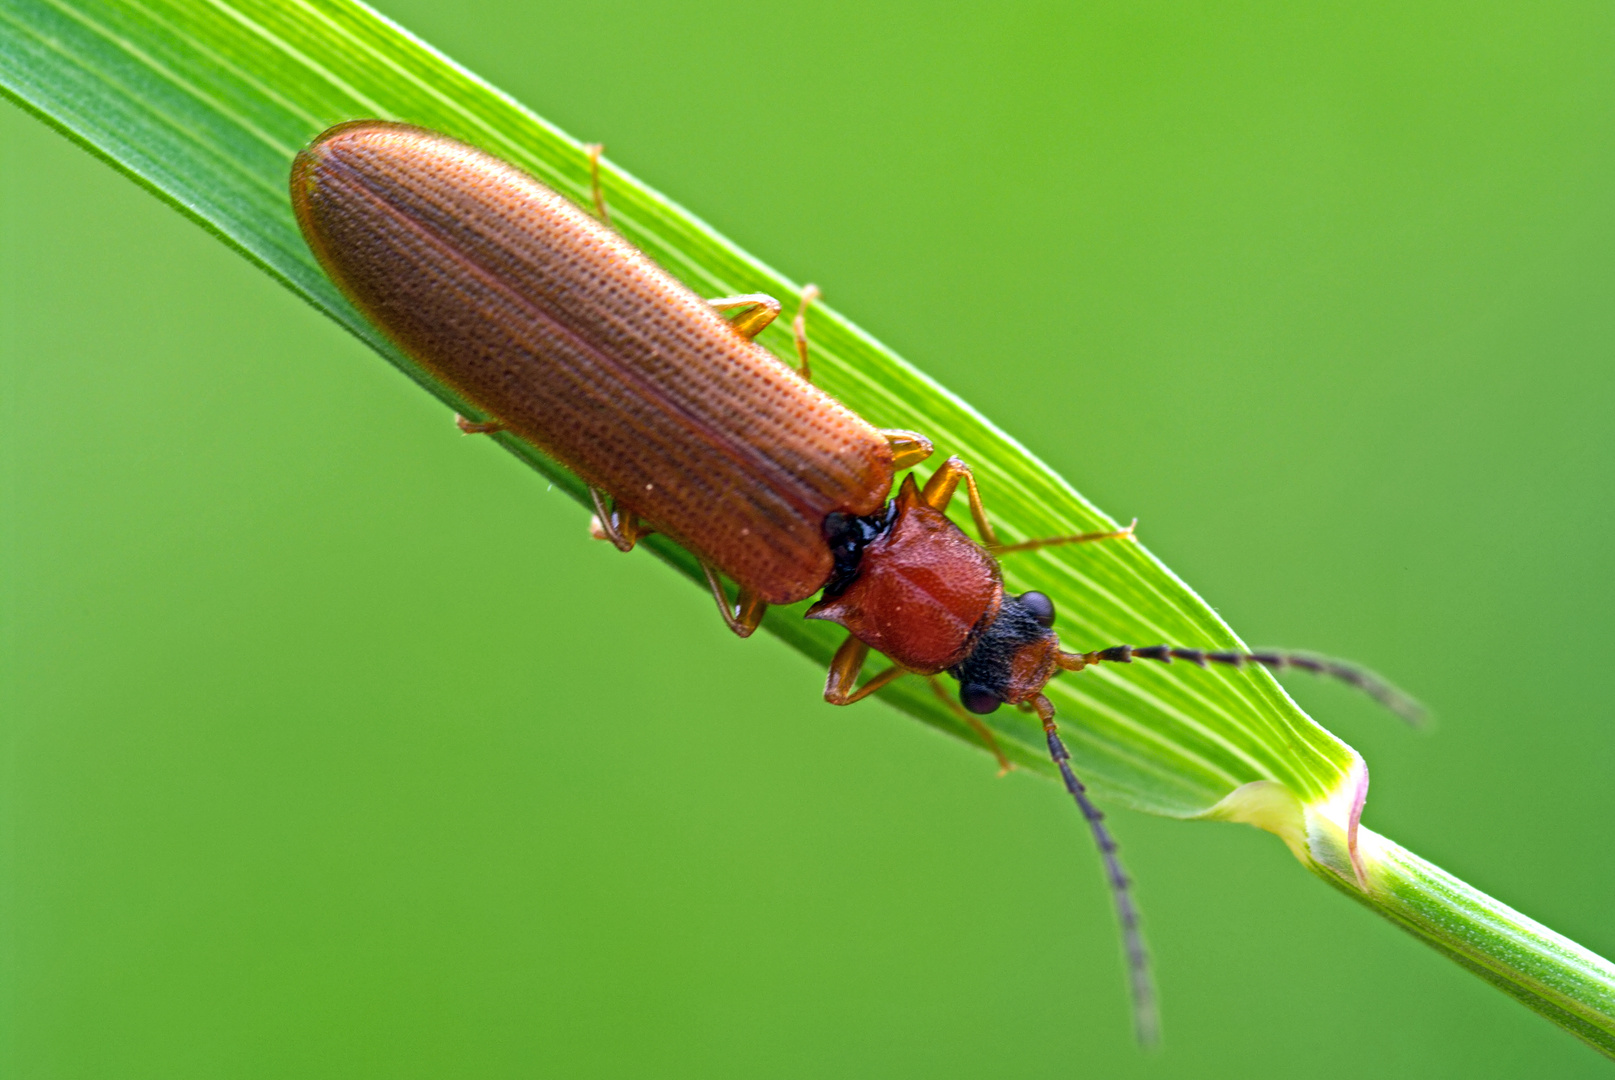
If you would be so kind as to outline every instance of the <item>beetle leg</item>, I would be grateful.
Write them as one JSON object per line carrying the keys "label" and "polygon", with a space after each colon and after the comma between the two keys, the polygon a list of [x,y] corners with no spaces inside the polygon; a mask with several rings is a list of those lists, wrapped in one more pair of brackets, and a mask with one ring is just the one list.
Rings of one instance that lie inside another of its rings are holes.
{"label": "beetle leg", "polygon": [[936,471],[925,484],[921,497],[924,502],[939,511],[945,511],[962,480],[966,484],[971,515],[984,545],[990,549],[996,549],[1000,546],[994,530],[985,513],[973,473],[969,466],[957,456],[951,456]]}
{"label": "beetle leg", "polygon": [[456,412],[454,421],[463,434],[490,434],[505,430],[505,426],[497,421],[485,421],[479,422],[470,420]]}
{"label": "beetle leg", "polygon": [[806,314],[811,304],[822,295],[816,285],[808,284],[803,287],[799,309],[793,321],[793,335],[797,351],[801,361],[800,374],[804,381],[812,383],[809,355],[805,324]]}
{"label": "beetle leg", "polygon": [[645,526],[632,511],[619,510],[614,499],[608,500],[606,493],[593,485],[588,485],[588,490],[596,512],[590,523],[590,533],[595,539],[608,540],[622,552],[631,551],[639,539],[653,531]]}
{"label": "beetle leg", "polygon": [[893,454],[893,470],[900,470],[912,467],[927,459],[933,452],[933,445],[927,438],[918,433],[900,429],[879,429],[879,433],[885,438]]}
{"label": "beetle leg", "polygon": [[1137,523],[1136,517],[1128,526],[1121,530],[1075,534],[1037,539],[1009,545],[1002,545],[990,548],[995,555],[1000,555],[1035,550],[1043,547],[1082,543],[1103,540],[1134,537]]}
{"label": "beetle leg", "polygon": [[591,178],[591,193],[598,216],[603,223],[609,226],[611,224],[603,192],[600,175],[600,161],[604,148],[603,144],[592,143],[584,145],[583,149],[587,152]]}
{"label": "beetle leg", "polygon": [[732,608],[717,572],[703,561],[702,568],[724,621],[735,634],[743,638],[750,636],[760,624],[768,605],[744,587],[739,588],[736,600]]}
{"label": "beetle leg", "polygon": [[1010,772],[1015,767],[1004,753],[995,735],[979,717],[965,710],[956,697],[948,693],[947,689],[937,676],[927,676],[927,681],[933,691],[945,705],[974,730],[998,761],[1000,778]]}
{"label": "beetle leg", "polygon": [[922,499],[937,510],[945,510],[962,480],[966,486],[971,515],[984,544],[993,554],[998,555],[1034,550],[1045,547],[1133,537],[1137,519],[1124,529],[1111,531],[1082,533],[1036,539],[1008,545],[1000,543],[986,514],[972,470],[959,457],[950,457],[928,480],[922,492]]}
{"label": "beetle leg", "polygon": [[870,650],[867,644],[849,635],[834,655],[827,674],[824,696],[826,701],[834,705],[849,705],[865,698],[907,673],[904,669],[894,665],[871,679],[861,687],[857,687],[857,681]]}
{"label": "beetle leg", "polygon": [[[657,531],[654,527],[636,515],[624,515],[614,512],[617,534],[633,544]],[[596,514],[590,517],[589,532],[592,539],[603,541],[611,541],[617,546],[612,536],[607,530],[600,516]]]}
{"label": "beetle leg", "polygon": [[729,319],[731,325],[748,340],[754,339],[758,333],[775,320],[780,312],[781,306],[778,300],[766,294],[758,293],[725,297],[708,300],[708,304],[721,313],[739,311]]}
{"label": "beetle leg", "polygon": [[[731,318],[731,325],[747,339],[752,340],[762,330],[776,319],[782,309],[779,301],[768,295],[759,293],[713,299],[707,302],[721,313],[740,308],[740,313]],[[802,364],[799,371],[804,380],[812,383],[805,320],[808,308],[821,294],[816,286],[810,284],[803,287],[799,309],[793,320],[793,339]]]}
{"label": "beetle leg", "polygon": [[[852,704],[876,692],[908,672],[895,664],[856,689],[858,679],[870,651],[869,645],[850,634],[838,649],[831,663],[827,676],[825,694],[826,701],[835,705]],[[974,730],[999,763],[1001,776],[1012,770],[1014,766],[1003,752],[993,732],[977,717],[967,712],[947,691],[935,675],[925,677],[935,694],[967,724]]]}

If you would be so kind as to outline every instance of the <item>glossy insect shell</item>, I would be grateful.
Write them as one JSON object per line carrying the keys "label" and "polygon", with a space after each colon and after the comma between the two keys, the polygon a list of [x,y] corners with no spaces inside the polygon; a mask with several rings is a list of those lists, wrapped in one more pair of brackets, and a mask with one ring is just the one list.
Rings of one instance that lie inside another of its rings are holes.
{"label": "glossy insect shell", "polygon": [[410,356],[482,412],[536,446],[766,602],[785,605],[808,597],[825,583],[833,564],[821,527],[830,511],[867,515],[883,505],[892,486],[892,450],[874,428],[755,344],[618,234],[517,168],[446,136],[403,124],[361,121],[332,127],[296,158],[291,177],[292,201],[304,235],[319,261],[352,302]]}
{"label": "glossy insect shell", "polygon": [[999,614],[1004,598],[1000,569],[990,553],[971,540],[941,512],[923,501],[911,473],[903,483],[896,501],[897,516],[890,528],[864,550],[858,576],[838,595],[826,597],[810,609],[806,617],[840,623],[861,640],[910,671],[934,675],[957,665],[968,657],[980,636]]}

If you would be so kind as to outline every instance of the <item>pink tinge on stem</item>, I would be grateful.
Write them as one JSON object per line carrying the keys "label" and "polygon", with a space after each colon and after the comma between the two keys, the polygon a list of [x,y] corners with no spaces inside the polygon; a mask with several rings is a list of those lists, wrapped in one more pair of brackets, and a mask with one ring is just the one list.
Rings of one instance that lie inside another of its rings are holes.
{"label": "pink tinge on stem", "polygon": [[1259,780],[1243,784],[1197,818],[1234,821],[1259,827],[1280,837],[1301,863],[1325,868],[1345,882],[1352,882],[1366,894],[1369,890],[1365,859],[1360,846],[1360,833],[1373,834],[1359,826],[1369,787],[1369,772],[1361,757],[1353,752],[1350,764],[1339,776],[1339,785],[1328,797],[1304,803],[1287,786],[1275,780]]}
{"label": "pink tinge on stem", "polygon": [[1357,782],[1347,824],[1347,844],[1350,861],[1359,888],[1366,894],[1369,890],[1366,873],[1358,845],[1360,820],[1366,801],[1369,784],[1369,772],[1365,761],[1358,757]]}

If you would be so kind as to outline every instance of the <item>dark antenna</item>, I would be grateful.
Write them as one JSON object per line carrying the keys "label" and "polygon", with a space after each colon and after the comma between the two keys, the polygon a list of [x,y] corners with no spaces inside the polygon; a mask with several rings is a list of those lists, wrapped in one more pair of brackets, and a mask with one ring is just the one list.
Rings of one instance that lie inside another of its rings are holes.
{"label": "dark antenna", "polygon": [[1277,671],[1293,668],[1336,679],[1357,688],[1412,726],[1423,726],[1427,719],[1427,709],[1416,699],[1366,668],[1345,661],[1299,652],[1267,650],[1257,652],[1213,651],[1159,645],[1139,648],[1127,644],[1084,654],[1062,653],[1062,666],[1074,671],[1099,662],[1129,663],[1136,659],[1148,659],[1170,664],[1175,660],[1184,660],[1204,668],[1213,663],[1238,667],[1253,664]]}
{"label": "dark antenna", "polygon": [[1070,767],[1070,755],[1057,731],[1054,706],[1041,694],[1031,700],[1045,731],[1050,755],[1060,772],[1065,785],[1089,825],[1102,857],[1123,939],[1130,981],[1136,1037],[1143,1047],[1152,1048],[1159,1043],[1159,1017],[1155,991],[1137,909],[1131,896],[1131,880],[1123,868],[1117,855],[1118,846],[1103,821],[1104,815],[1088,798],[1086,789]]}

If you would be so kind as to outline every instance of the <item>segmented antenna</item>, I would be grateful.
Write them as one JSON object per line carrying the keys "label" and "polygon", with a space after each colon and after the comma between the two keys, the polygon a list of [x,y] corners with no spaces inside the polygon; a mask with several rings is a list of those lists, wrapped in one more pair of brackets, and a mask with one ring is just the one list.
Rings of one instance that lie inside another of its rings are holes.
{"label": "segmented antenna", "polygon": [[1136,1036],[1142,1047],[1151,1048],[1159,1042],[1159,1017],[1155,991],[1137,908],[1132,899],[1130,878],[1123,868],[1117,855],[1118,846],[1103,821],[1104,815],[1088,798],[1086,789],[1071,768],[1069,752],[1057,732],[1053,704],[1040,694],[1031,702],[1042,722],[1051,758],[1059,769],[1066,788],[1089,825],[1096,844],[1101,853],[1123,939],[1128,968]]}
{"label": "segmented antenna", "polygon": [[1138,648],[1127,644],[1084,654],[1062,654],[1080,662],[1071,666],[1078,667],[1101,662],[1129,663],[1135,659],[1148,659],[1170,664],[1175,660],[1184,660],[1205,667],[1213,663],[1238,667],[1254,664],[1273,670],[1297,669],[1334,678],[1355,687],[1413,726],[1422,726],[1427,718],[1427,709],[1416,699],[1366,668],[1345,661],[1298,652],[1265,650],[1260,652],[1212,651],[1162,645]]}

